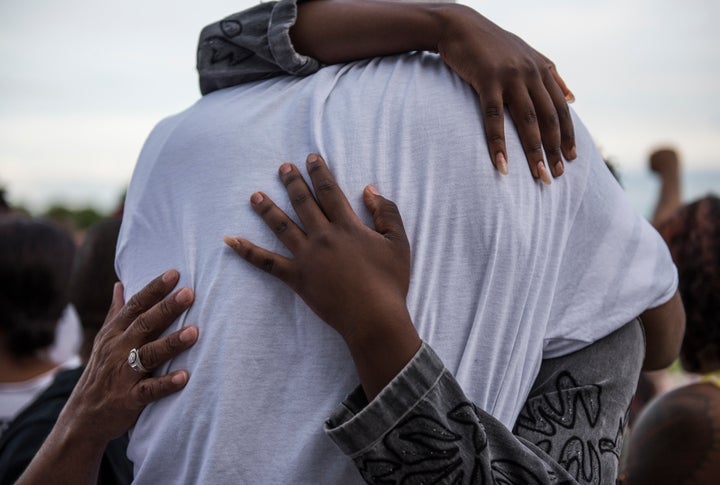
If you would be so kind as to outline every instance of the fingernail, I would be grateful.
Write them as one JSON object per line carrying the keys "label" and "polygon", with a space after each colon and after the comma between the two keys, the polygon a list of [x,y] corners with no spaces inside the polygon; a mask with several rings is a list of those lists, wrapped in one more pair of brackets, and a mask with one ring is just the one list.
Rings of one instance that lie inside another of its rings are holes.
{"label": "fingernail", "polygon": [[264,199],[262,194],[258,192],[255,192],[251,197],[251,201],[253,204],[257,204],[261,203]]}
{"label": "fingernail", "polygon": [[563,161],[558,161],[555,165],[555,176],[559,176],[563,174],[564,172],[564,166],[562,162]]}
{"label": "fingernail", "polygon": [[193,297],[192,292],[189,288],[183,288],[176,294],[175,298],[176,302],[182,305],[189,304],[192,300]]}
{"label": "fingernail", "polygon": [[194,327],[187,327],[180,333],[179,337],[180,341],[186,343],[190,342],[194,340],[196,336],[196,331]]}
{"label": "fingernail", "polygon": [[566,102],[570,104],[574,103],[575,102],[575,98],[574,94],[570,91],[568,90],[567,94],[565,96]]}
{"label": "fingernail", "polygon": [[573,146],[570,151],[570,159],[574,159],[577,158],[577,153],[576,146]]}
{"label": "fingernail", "polygon": [[370,193],[374,195],[380,195],[379,191],[372,185],[368,185],[367,188]]}
{"label": "fingernail", "polygon": [[184,372],[179,372],[175,374],[174,374],[171,379],[172,383],[176,385],[184,385],[187,381],[187,374]]}
{"label": "fingernail", "polygon": [[307,158],[307,163],[308,165],[312,165],[317,163],[319,162],[319,158],[317,154],[309,154]]}
{"label": "fingernail", "polygon": [[545,165],[543,161],[537,162],[537,166],[539,177],[542,181],[544,183],[547,185],[551,185],[551,180],[549,175],[546,169]]}
{"label": "fingernail", "polygon": [[236,248],[238,246],[238,242],[236,238],[231,236],[226,235],[223,238],[224,243],[232,248]]}
{"label": "fingernail", "polygon": [[288,173],[292,170],[292,165],[288,163],[284,163],[280,166],[279,171],[280,175],[284,175]]}
{"label": "fingernail", "polygon": [[506,159],[503,153],[499,152],[496,156],[496,165],[498,170],[501,174],[506,175],[508,174],[508,167]]}
{"label": "fingernail", "polygon": [[170,283],[171,282],[176,278],[177,274],[178,273],[174,270],[167,270],[162,276],[162,281],[166,283]]}

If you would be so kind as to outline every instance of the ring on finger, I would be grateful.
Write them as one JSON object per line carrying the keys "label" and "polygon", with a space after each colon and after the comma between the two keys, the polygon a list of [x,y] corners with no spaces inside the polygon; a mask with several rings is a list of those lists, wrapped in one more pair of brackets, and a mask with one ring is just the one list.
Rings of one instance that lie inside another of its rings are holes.
{"label": "ring on finger", "polygon": [[131,349],[127,359],[128,363],[133,370],[134,371],[140,373],[147,373],[150,371],[144,367],[140,359],[138,349],[134,348]]}

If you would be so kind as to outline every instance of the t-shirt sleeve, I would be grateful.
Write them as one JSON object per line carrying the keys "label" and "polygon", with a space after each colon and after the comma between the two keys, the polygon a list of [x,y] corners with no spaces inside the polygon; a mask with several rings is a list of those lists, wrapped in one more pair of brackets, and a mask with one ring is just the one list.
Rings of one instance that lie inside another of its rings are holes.
{"label": "t-shirt sleeve", "polygon": [[321,67],[316,59],[296,53],[288,32],[297,19],[297,0],[281,0],[277,2],[262,3],[251,8],[229,16],[204,28],[201,33],[197,53],[197,65],[200,81],[200,88],[203,95],[219,89],[285,74],[304,76],[315,72]]}
{"label": "t-shirt sleeve", "polygon": [[[573,164],[586,164],[589,172],[582,197],[571,225],[567,228],[569,232],[565,246],[557,249],[563,252],[554,299],[551,303],[550,326],[545,339],[545,352],[542,358],[552,358],[576,351],[619,328],[648,309],[656,307],[668,301],[676,291],[678,283],[677,271],[667,246],[657,232],[633,206],[624,190],[608,169],[599,153],[589,145]],[[576,132],[587,131],[582,123],[575,117]]]}
{"label": "t-shirt sleeve", "polygon": [[354,461],[364,480],[370,483],[403,483],[412,476],[417,482],[470,483],[494,483],[504,479],[514,483],[575,483],[571,476],[555,461],[530,442],[515,436],[497,420],[470,402],[455,379],[430,347],[425,343],[409,363],[381,392],[372,402],[368,403],[361,388],[357,388],[336,410],[326,423],[325,431],[339,448]]}

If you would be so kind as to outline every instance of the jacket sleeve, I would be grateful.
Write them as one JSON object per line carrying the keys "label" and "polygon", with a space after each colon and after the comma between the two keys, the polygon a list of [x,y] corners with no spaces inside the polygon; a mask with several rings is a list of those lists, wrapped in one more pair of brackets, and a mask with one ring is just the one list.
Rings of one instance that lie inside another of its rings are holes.
{"label": "jacket sleeve", "polygon": [[524,483],[541,484],[576,483],[563,467],[535,445],[514,435],[498,421],[468,400],[457,382],[429,346],[425,342],[411,361],[372,402],[368,403],[361,388],[357,388],[336,410],[326,423],[325,431],[341,450],[353,460],[367,483],[405,483],[406,479],[427,483]]}
{"label": "jacket sleeve", "polygon": [[291,43],[289,32],[297,17],[297,0],[282,0],[275,2],[262,3],[251,8],[229,16],[218,22],[209,25],[202,30],[198,44],[197,61],[201,92],[204,95],[216,90],[248,82],[269,78],[283,74],[303,76],[316,72],[320,66],[317,60],[297,53]]}

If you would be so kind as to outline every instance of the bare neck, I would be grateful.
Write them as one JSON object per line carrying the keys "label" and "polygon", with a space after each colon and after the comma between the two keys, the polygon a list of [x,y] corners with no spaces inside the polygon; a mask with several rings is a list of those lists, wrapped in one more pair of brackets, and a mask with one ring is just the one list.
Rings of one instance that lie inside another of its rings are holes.
{"label": "bare neck", "polygon": [[0,383],[14,383],[26,381],[41,375],[54,369],[58,365],[44,357],[39,356],[15,357],[3,348],[0,354]]}

